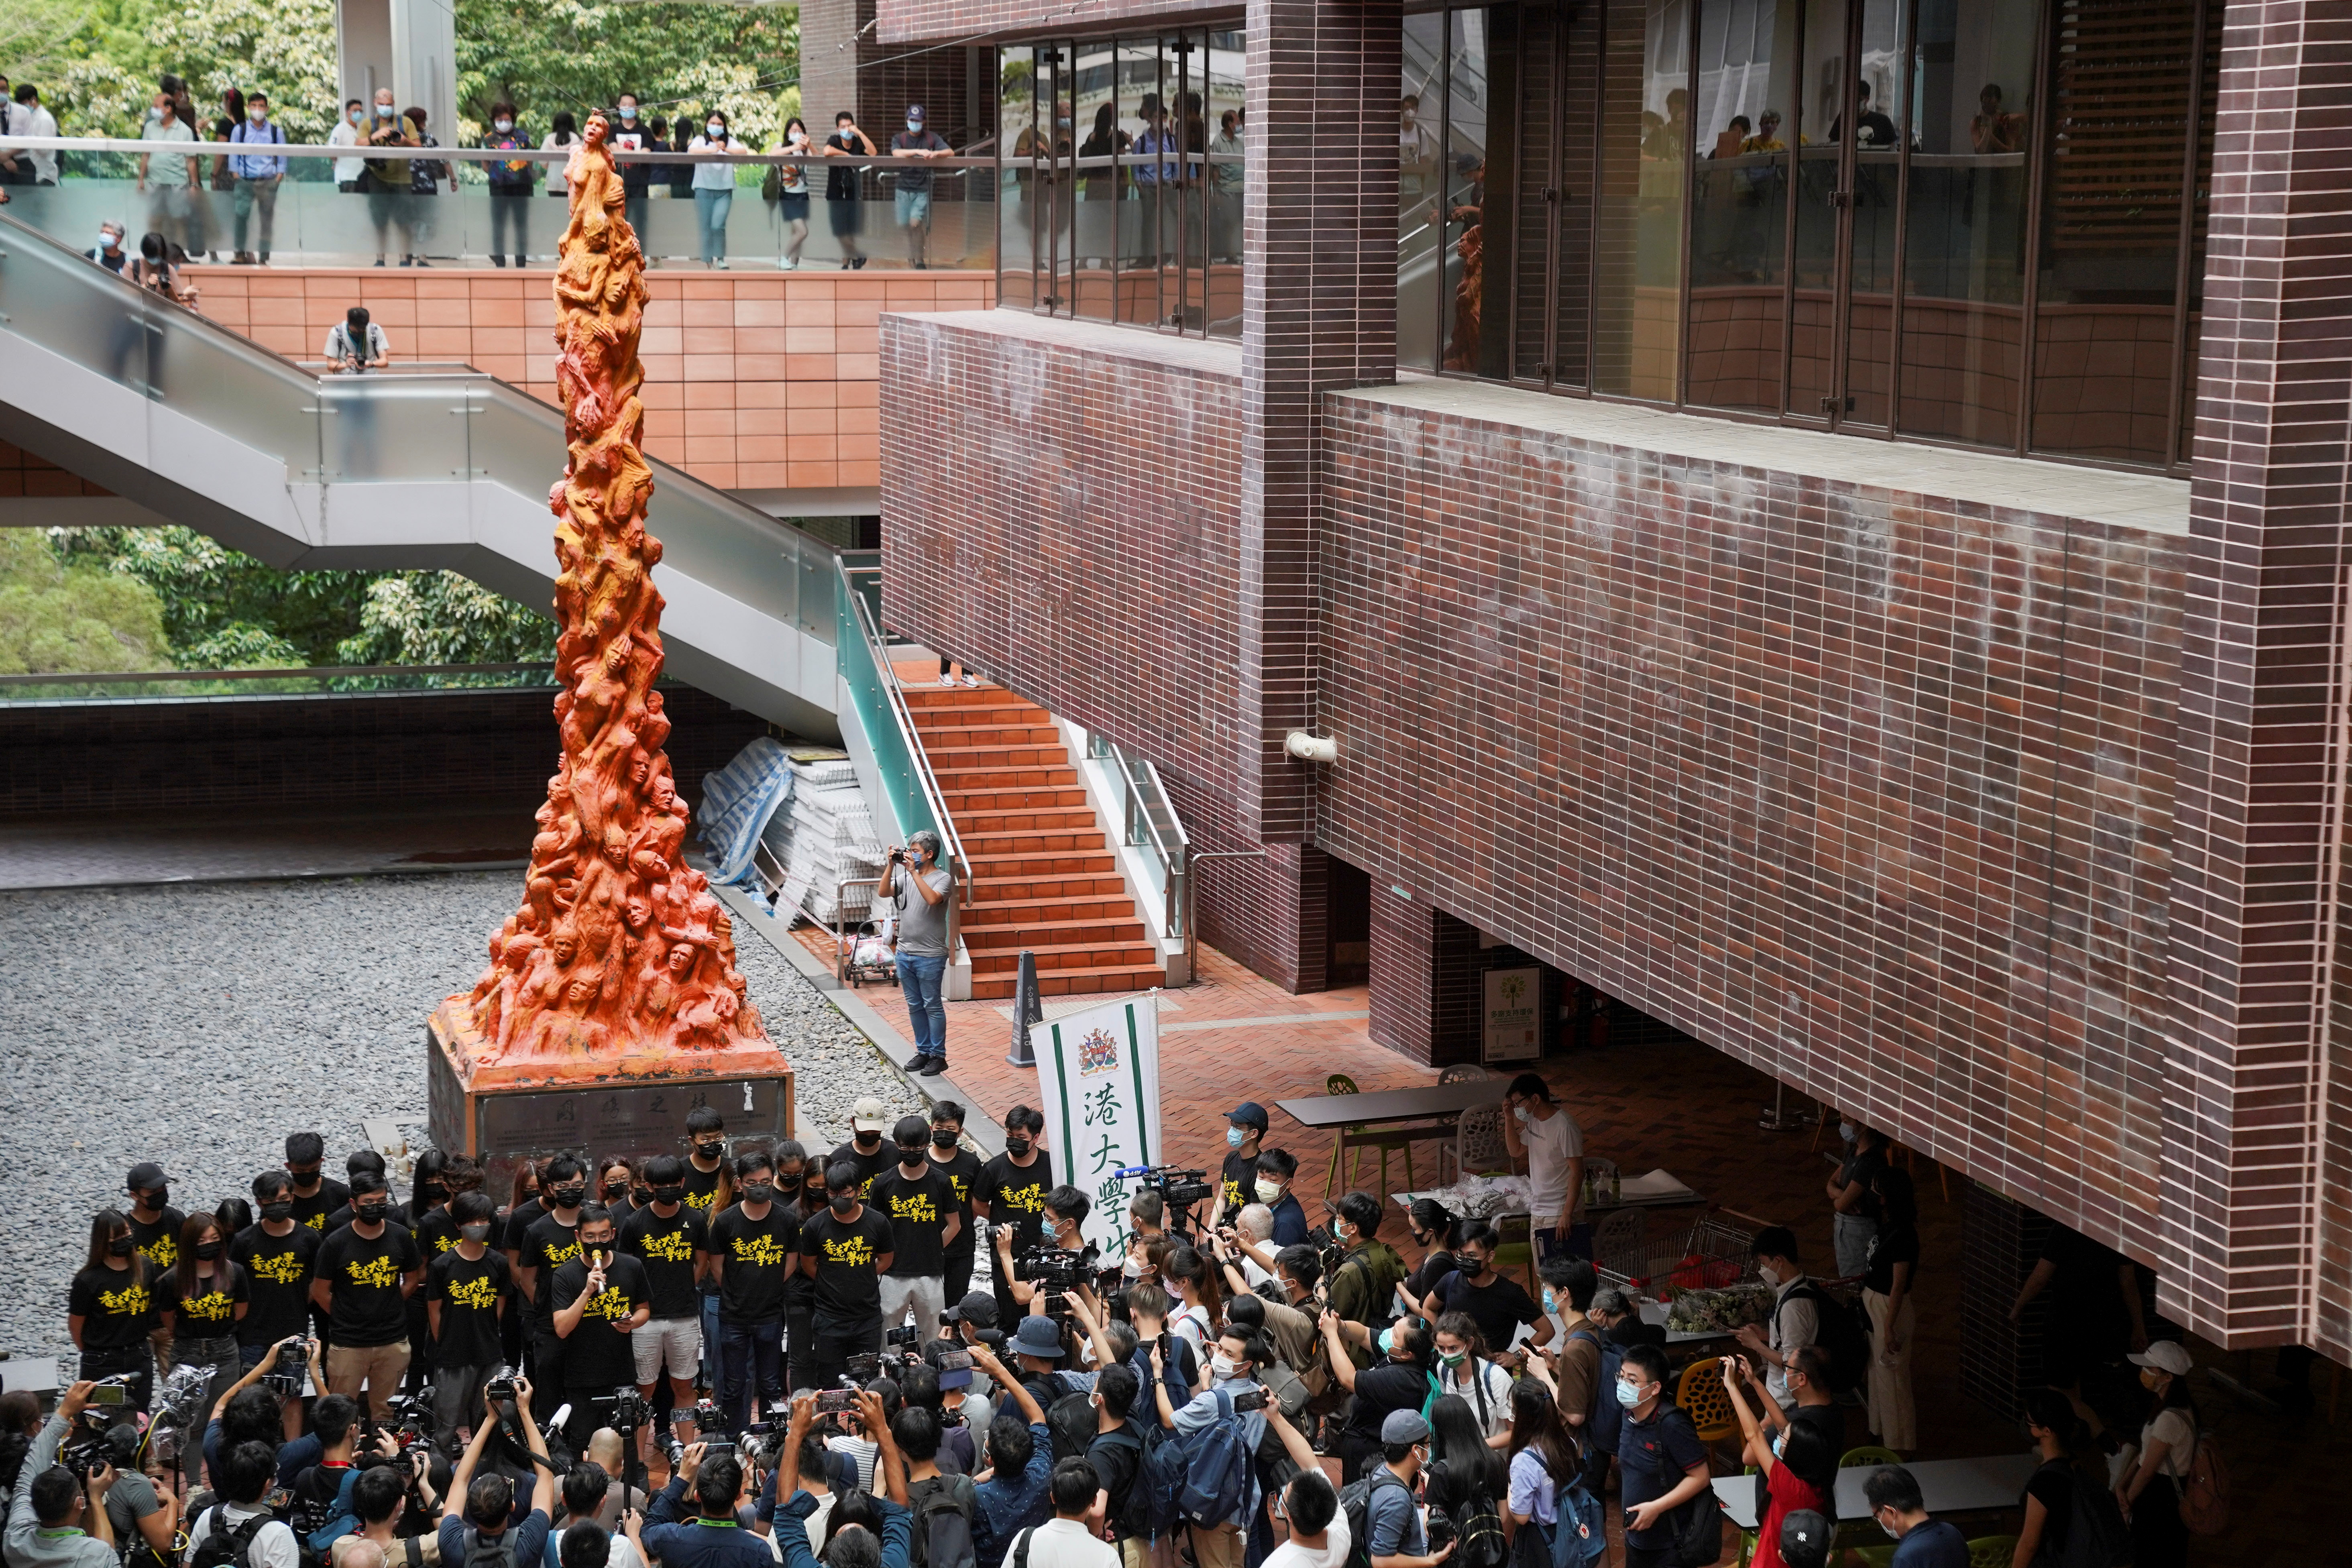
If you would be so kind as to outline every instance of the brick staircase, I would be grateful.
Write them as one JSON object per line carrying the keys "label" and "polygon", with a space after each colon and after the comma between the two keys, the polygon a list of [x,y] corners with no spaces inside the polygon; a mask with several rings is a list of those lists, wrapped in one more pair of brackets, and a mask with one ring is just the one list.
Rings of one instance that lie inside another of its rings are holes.
{"label": "brick staircase", "polygon": [[926,754],[971,866],[971,900],[961,913],[961,936],[973,965],[972,995],[981,999],[1010,999],[1016,983],[1019,953],[1025,948],[1034,952],[1041,991],[1046,996],[1133,991],[1164,984],[1164,970],[1154,944],[1136,912],[1108,836],[1097,817],[1057,729],[1045,710],[995,686],[943,688],[909,681],[904,690]]}

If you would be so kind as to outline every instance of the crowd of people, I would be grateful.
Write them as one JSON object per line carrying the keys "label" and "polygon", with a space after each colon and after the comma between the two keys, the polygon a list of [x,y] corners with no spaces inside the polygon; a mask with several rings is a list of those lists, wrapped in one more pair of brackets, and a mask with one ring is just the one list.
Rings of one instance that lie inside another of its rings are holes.
{"label": "crowd of people", "polygon": [[[1502,1272],[1499,1232],[1423,1198],[1404,1212],[1414,1262],[1380,1235],[1394,1210],[1372,1193],[1345,1193],[1312,1225],[1260,1104],[1235,1105],[1214,1181],[1160,1175],[1125,1190],[1117,1257],[1085,1243],[1098,1194],[1057,1180],[1037,1110],[1013,1107],[994,1158],[971,1152],[959,1104],[893,1120],[865,1099],[838,1148],[729,1135],[718,1110],[698,1106],[674,1154],[524,1161],[494,1194],[475,1160],[427,1151],[402,1203],[378,1152],[354,1151],[331,1176],[320,1135],[297,1131],[241,1194],[184,1212],[161,1163],[131,1168],[122,1205],[95,1215],[65,1309],[79,1365],[54,1415],[18,1394],[0,1403],[0,1481],[11,1489],[6,1568],[498,1568],[539,1561],[556,1568],[1584,1568],[1613,1537],[1626,1568],[1710,1563],[1723,1527],[1715,1473],[1657,1325],[1592,1265],[1577,1121],[1531,1072],[1506,1086],[1509,1148],[1529,1163],[1538,1294]],[[1752,1564],[1811,1568],[1835,1533],[1837,1472],[1864,1421],[1883,1449],[1916,1448],[1905,1355],[1917,1247],[1910,1184],[1874,1131],[1849,1121],[1827,1189],[1838,1277],[1860,1281],[1860,1313],[1808,1273],[1790,1228],[1759,1229],[1749,1260],[1772,1305],[1711,1368],[1757,1488]],[[2016,1305],[2049,1297],[2051,1381],[2025,1407],[2039,1461],[2024,1495],[2012,1568],[2090,1561],[2183,1563],[2200,1431],[2180,1344],[2149,1337],[2130,1264],[2066,1231],[2055,1237]],[[1899,1452],[1866,1477],[1867,1505],[1903,1568],[1962,1568],[1970,1543],[1928,1510]],[[2109,1366],[2131,1368],[2145,1408],[2095,1423]]]}

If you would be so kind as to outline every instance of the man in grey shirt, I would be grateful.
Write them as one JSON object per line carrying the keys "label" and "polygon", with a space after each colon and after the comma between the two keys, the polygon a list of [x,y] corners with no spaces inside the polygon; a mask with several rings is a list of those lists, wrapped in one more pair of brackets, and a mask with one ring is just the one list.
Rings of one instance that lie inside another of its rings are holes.
{"label": "man in grey shirt", "polygon": [[107,1466],[88,1476],[73,1475],[57,1465],[58,1447],[89,1402],[96,1384],[87,1380],[73,1384],[29,1447],[12,1496],[5,1533],[5,1557],[11,1568],[116,1568],[118,1557],[105,1501],[116,1472]]}
{"label": "man in grey shirt", "polygon": [[939,835],[924,828],[909,835],[905,849],[892,849],[877,887],[877,899],[891,900],[897,910],[897,970],[909,1011],[911,1027],[917,1052],[908,1069],[925,1076],[939,1076],[947,1068],[943,981],[949,956],[949,911],[954,886],[953,869],[942,865],[942,847]]}

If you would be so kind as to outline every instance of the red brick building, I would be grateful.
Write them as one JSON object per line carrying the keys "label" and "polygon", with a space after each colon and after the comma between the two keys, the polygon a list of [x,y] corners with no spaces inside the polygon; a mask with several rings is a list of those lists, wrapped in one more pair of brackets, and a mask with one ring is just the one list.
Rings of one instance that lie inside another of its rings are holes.
{"label": "red brick building", "polygon": [[[878,0],[881,45],[991,45],[1001,257],[994,310],[882,318],[883,407],[881,483],[888,619],[1158,764],[1199,847],[1265,851],[1203,869],[1203,934],[1289,987],[1315,990],[1368,950],[1375,1037],[1430,1063],[1475,1055],[1477,975],[1499,952],[1626,1001],[2155,1268],[2166,1313],[2223,1345],[2302,1342],[2352,1360],[2352,978],[2335,965],[2347,742],[2344,647],[2352,395],[2352,18],[2282,0],[1549,0],[1442,11],[1355,0],[1258,0],[1247,5]],[[1336,741],[1334,764],[1287,756],[1294,731]]]}

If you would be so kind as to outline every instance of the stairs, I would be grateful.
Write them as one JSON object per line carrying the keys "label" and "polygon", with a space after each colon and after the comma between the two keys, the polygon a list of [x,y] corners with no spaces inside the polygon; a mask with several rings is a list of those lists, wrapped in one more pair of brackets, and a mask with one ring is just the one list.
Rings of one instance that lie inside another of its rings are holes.
{"label": "stairs", "polygon": [[1034,952],[1041,992],[1048,996],[1135,991],[1164,984],[1165,973],[1156,946],[1137,914],[1113,847],[1092,808],[1057,728],[1044,709],[993,686],[942,688],[908,680],[903,689],[926,754],[971,866],[971,899],[961,913],[961,937],[972,964],[972,995],[977,999],[1011,999],[1022,950]]}

